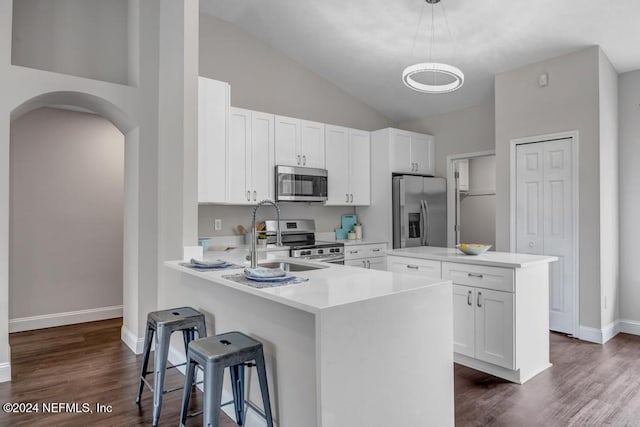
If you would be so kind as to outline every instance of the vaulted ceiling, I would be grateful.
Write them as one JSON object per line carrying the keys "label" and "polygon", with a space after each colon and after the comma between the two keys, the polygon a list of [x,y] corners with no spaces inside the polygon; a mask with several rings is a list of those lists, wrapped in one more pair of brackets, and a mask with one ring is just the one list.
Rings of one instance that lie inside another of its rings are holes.
{"label": "vaulted ceiling", "polygon": [[[233,23],[397,122],[449,112],[492,101],[495,74],[599,44],[619,73],[640,69],[640,0],[443,0],[433,7],[420,0],[201,0],[201,12]],[[433,10],[434,38],[432,60],[458,66],[465,74],[465,84],[459,91],[447,94],[424,94],[411,91],[401,81],[402,70],[408,65],[428,60],[431,40],[431,14]]]}

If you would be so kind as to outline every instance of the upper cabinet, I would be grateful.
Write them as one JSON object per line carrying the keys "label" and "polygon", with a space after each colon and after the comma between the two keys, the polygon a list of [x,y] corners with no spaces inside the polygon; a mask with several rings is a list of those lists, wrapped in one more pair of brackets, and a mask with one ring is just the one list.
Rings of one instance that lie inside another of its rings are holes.
{"label": "upper cabinet", "polygon": [[325,140],[326,168],[328,172],[328,198],[325,205],[358,205],[362,206],[370,204],[370,132],[331,125],[325,125]]}
{"label": "upper cabinet", "polygon": [[274,115],[239,108],[231,107],[229,117],[229,138],[226,151],[227,155],[227,181],[225,202],[236,204],[254,204],[259,201],[267,198],[272,199],[274,188],[273,179],[274,157]]}
{"label": "upper cabinet", "polygon": [[434,158],[434,144],[432,136],[413,132],[396,129],[389,129],[389,134],[391,145],[391,164],[392,172],[397,173],[407,173],[423,175],[434,175],[435,171]]}
{"label": "upper cabinet", "polygon": [[275,116],[275,136],[276,158],[275,162],[277,165],[300,166],[325,169],[325,125],[321,123],[280,116]]}
{"label": "upper cabinet", "polygon": [[228,138],[228,122],[230,95],[230,85],[225,82],[199,77],[198,84],[198,203],[216,203],[225,201],[226,183],[226,159],[224,155]]}

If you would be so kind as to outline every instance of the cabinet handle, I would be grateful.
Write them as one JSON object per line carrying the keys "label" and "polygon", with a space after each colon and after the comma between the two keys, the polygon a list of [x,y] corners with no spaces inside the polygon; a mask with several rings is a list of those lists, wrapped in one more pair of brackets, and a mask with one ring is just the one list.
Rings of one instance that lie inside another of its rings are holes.
{"label": "cabinet handle", "polygon": [[347,202],[349,202],[349,195],[350,194],[346,193],[346,198],[345,202],[349,203]]}
{"label": "cabinet handle", "polygon": [[297,155],[297,164],[300,165],[301,163],[301,155]]}
{"label": "cabinet handle", "polygon": [[378,248],[379,249],[372,249],[372,252],[379,252],[382,250]]}
{"label": "cabinet handle", "polygon": [[365,261],[367,262],[367,268],[370,269],[370,260]]}
{"label": "cabinet handle", "polygon": [[472,306],[472,292],[470,289],[468,292],[468,296],[467,303],[469,306]]}
{"label": "cabinet handle", "polygon": [[468,273],[468,277],[472,277],[482,279],[483,277],[483,275],[482,274],[472,273]]}
{"label": "cabinet handle", "polygon": [[363,266],[363,268],[366,268],[366,261],[364,260],[362,260]]}
{"label": "cabinet handle", "polygon": [[251,191],[247,191],[247,201],[251,201],[250,192]]}
{"label": "cabinet handle", "polygon": [[306,155],[303,155],[302,157],[303,161],[303,165],[306,165]]}
{"label": "cabinet handle", "polygon": [[257,201],[257,192],[255,189],[253,192],[253,201]]}
{"label": "cabinet handle", "polygon": [[413,269],[418,270],[419,268],[418,266],[412,265],[407,265],[406,267],[410,269]]}
{"label": "cabinet handle", "polygon": [[420,170],[419,169],[419,165],[416,161],[415,166],[416,164],[416,171]]}
{"label": "cabinet handle", "polygon": [[353,203],[353,194],[351,194],[350,197],[350,202]]}
{"label": "cabinet handle", "polygon": [[478,292],[477,303],[477,307],[481,308],[482,306],[481,301],[481,297],[482,293],[480,292]]}
{"label": "cabinet handle", "polygon": [[352,250],[351,249],[350,254],[357,254],[360,252],[357,250]]}

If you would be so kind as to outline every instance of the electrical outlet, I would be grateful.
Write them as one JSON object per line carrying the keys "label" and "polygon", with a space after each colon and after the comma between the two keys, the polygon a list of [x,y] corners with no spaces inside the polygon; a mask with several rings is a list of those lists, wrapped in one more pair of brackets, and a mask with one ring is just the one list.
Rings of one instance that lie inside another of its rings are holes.
{"label": "electrical outlet", "polygon": [[542,87],[546,87],[548,84],[548,74],[546,73],[542,73],[544,74],[540,74],[539,79],[539,86]]}
{"label": "electrical outlet", "polygon": [[222,228],[222,220],[220,219],[215,219],[214,222],[214,230],[217,231],[221,230]]}

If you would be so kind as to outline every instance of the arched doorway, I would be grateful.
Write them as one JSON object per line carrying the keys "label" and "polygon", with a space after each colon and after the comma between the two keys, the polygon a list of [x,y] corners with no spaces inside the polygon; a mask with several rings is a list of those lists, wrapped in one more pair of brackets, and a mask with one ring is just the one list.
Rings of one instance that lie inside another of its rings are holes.
{"label": "arched doorway", "polygon": [[[7,218],[6,226],[0,227],[0,240],[9,241],[8,219],[10,206],[9,190],[9,122],[35,109],[50,105],[61,105],[77,107],[98,114],[113,123],[125,136],[124,200],[123,289],[123,312],[124,322],[122,334],[123,340],[135,353],[142,351],[139,337],[144,318],[139,314],[154,310],[156,302],[155,278],[157,277],[157,265],[152,251],[156,244],[155,213],[156,206],[151,196],[151,203],[139,195],[152,193],[154,184],[147,178],[155,175],[154,164],[144,163],[140,151],[139,124],[137,120],[137,105],[134,98],[122,100],[123,108],[104,98],[90,93],[66,91],[52,91],[31,97],[10,110],[10,119],[5,115],[1,147],[2,169],[8,172],[0,177],[0,189],[5,191],[0,191],[0,217]],[[10,351],[8,344],[8,253],[3,250],[1,255],[4,259],[0,260],[0,300],[7,309],[1,310],[4,318],[0,324],[0,338],[2,342],[0,353],[0,381],[10,380]],[[146,172],[141,172],[141,162]],[[139,294],[144,294],[146,298],[140,298]],[[142,186],[147,191],[140,191]]]}

